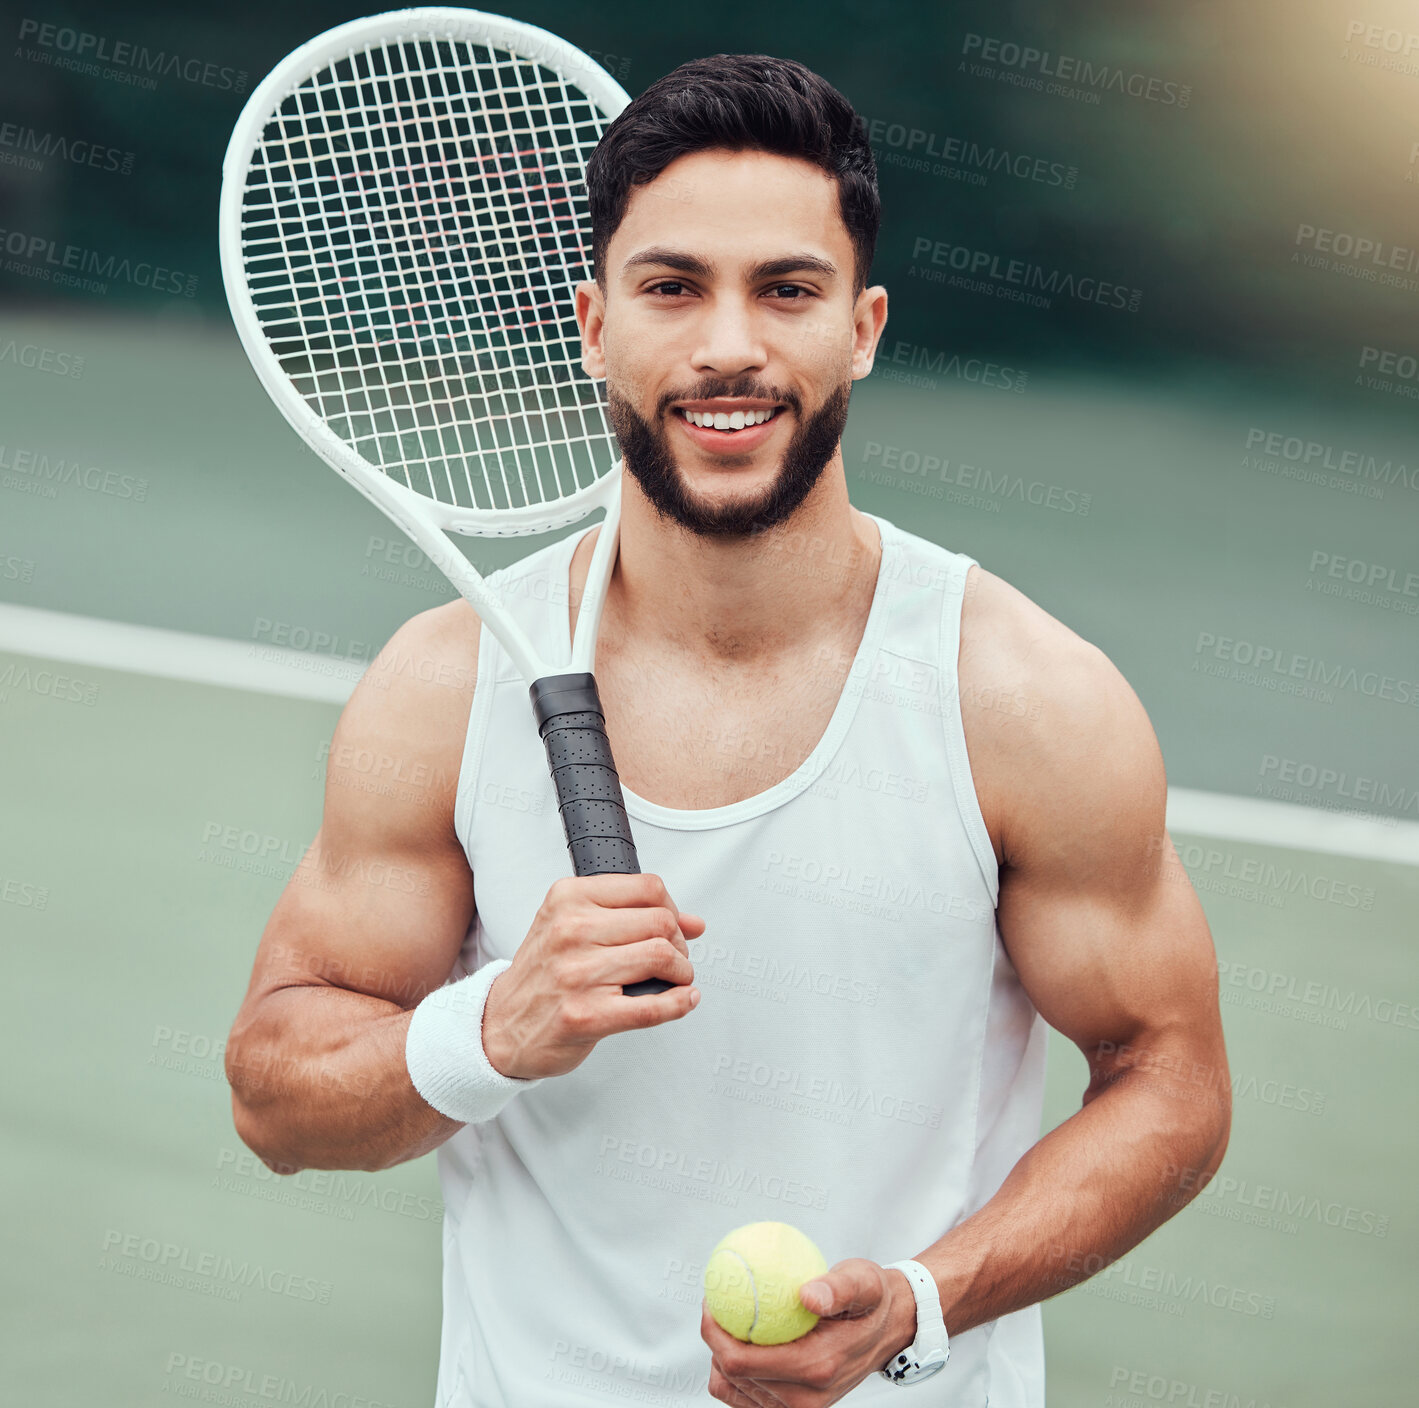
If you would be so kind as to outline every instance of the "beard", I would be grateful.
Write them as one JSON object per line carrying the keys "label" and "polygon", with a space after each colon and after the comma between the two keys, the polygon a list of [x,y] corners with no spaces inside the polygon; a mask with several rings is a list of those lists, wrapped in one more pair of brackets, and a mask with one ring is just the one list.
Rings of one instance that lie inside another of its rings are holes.
{"label": "beard", "polygon": [[[830,391],[822,406],[805,419],[798,396],[718,380],[698,386],[692,396],[673,391],[660,398],[654,425],[640,416],[631,403],[608,388],[608,414],[622,451],[626,471],[635,479],[662,519],[670,519],[697,536],[731,538],[752,536],[787,520],[811,492],[839,445],[846,421],[851,385],[849,378]],[[774,481],[761,492],[726,503],[707,504],[692,496],[670,450],[664,415],[674,401],[735,396],[778,401],[794,412],[798,422]]]}

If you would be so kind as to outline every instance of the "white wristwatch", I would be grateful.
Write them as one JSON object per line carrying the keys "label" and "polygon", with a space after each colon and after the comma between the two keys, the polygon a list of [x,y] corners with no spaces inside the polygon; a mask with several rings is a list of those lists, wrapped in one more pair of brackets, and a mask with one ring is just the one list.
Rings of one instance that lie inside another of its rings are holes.
{"label": "white wristwatch", "polygon": [[949,1337],[943,1319],[937,1287],[929,1271],[919,1261],[902,1260],[887,1264],[886,1269],[899,1269],[906,1275],[912,1286],[917,1309],[917,1332],[913,1343],[893,1357],[879,1372],[885,1378],[899,1385],[918,1383],[930,1377],[945,1367],[949,1354]]}

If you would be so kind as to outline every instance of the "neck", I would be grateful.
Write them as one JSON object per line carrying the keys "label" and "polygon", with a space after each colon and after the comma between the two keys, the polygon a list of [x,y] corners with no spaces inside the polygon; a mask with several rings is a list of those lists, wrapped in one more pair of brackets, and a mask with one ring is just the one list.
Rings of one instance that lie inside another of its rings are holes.
{"label": "neck", "polygon": [[[605,615],[615,637],[635,639],[638,648],[664,654],[687,654],[706,664],[769,665],[791,654],[860,629],[876,585],[881,549],[878,527],[849,503],[840,450],[805,500],[787,521],[750,538],[703,537],[659,516],[630,475],[623,476],[619,557],[610,581]],[[585,563],[573,575],[578,595],[585,576]],[[590,541],[583,550],[589,563]]]}

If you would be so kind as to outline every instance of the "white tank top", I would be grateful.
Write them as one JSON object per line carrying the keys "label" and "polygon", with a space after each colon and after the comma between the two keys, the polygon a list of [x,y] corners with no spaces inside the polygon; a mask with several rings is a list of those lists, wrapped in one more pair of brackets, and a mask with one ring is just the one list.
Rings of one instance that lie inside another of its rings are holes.
{"label": "white tank top", "polygon": [[[710,1351],[699,1333],[704,1262],[723,1234],[750,1221],[778,1220],[800,1227],[831,1264],[858,1256],[884,1263],[915,1256],[987,1201],[1040,1132],[1046,1032],[1004,952],[996,924],[997,866],[970,775],[956,682],[962,591],[973,558],[944,549],[877,516],[883,555],[865,631],[829,725],[808,759],[776,785],[726,807],[672,810],[623,789],[643,871],[661,874],[678,905],[706,919],[706,934],[689,946],[702,1002],[682,1020],[604,1038],[579,1067],[516,1095],[493,1121],[463,1127],[437,1151],[445,1206],[439,1408],[584,1408],[589,1402],[709,1405]],[[527,686],[491,632],[484,629],[454,817],[474,875],[477,913],[450,978],[514,955],[550,885],[571,868]],[[922,1408],[1043,1408],[1045,1375],[1039,1305],[952,1337],[948,1367],[914,1391]],[[569,561],[585,529],[498,572],[492,580],[546,659],[567,658]],[[840,1401],[902,1408],[901,1388],[873,1374]]]}

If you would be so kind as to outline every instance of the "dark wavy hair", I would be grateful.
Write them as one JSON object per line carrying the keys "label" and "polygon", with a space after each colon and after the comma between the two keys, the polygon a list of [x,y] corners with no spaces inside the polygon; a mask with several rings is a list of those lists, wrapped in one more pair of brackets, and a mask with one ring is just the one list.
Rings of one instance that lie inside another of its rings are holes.
{"label": "dark wavy hair", "polygon": [[875,161],[862,123],[846,98],[826,80],[798,62],[759,54],[720,54],[687,62],[655,82],[634,100],[610,123],[587,166],[594,275],[604,288],[606,248],[623,218],[634,186],[649,183],[680,155],[707,149],[754,150],[805,159],[825,170],[837,182],[841,215],[855,253],[854,294],[865,288],[881,220]]}

